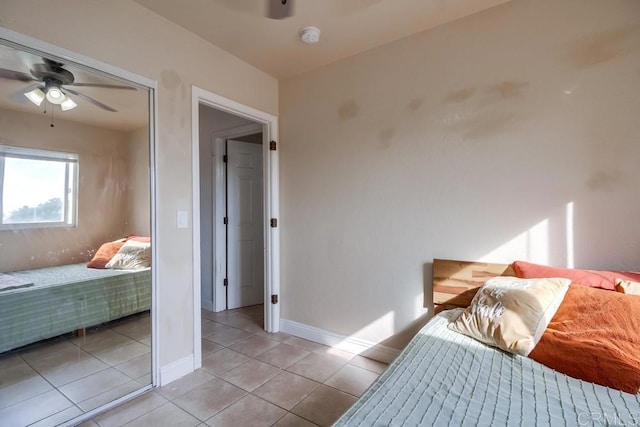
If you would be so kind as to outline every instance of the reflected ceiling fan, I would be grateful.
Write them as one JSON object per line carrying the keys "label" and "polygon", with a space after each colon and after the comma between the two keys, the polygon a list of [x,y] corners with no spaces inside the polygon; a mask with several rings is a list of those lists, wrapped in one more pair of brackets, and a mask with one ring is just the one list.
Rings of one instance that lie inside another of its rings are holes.
{"label": "reflected ceiling fan", "polygon": [[292,16],[294,11],[294,0],[267,0],[267,16],[272,19],[283,19]]}
{"label": "reflected ceiling fan", "polygon": [[92,83],[81,83],[75,82],[74,74],[63,68],[64,64],[46,58],[42,58],[43,62],[34,64],[30,70],[30,75],[26,73],[0,68],[0,78],[20,81],[25,82],[40,82],[24,88],[24,95],[32,102],[39,107],[46,98],[51,104],[59,105],[64,112],[74,108],[78,105],[67,94],[71,94],[83,99],[107,111],[114,112],[118,111],[111,107],[89,96],[68,87],[68,86],[85,87],[93,87],[113,89],[132,90],[136,90],[136,88],[130,86]]}

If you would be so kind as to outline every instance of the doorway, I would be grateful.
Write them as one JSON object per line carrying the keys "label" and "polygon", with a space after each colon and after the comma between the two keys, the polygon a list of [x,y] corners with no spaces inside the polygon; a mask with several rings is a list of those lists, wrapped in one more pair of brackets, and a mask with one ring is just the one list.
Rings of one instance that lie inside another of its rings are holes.
{"label": "doorway", "polygon": [[194,266],[194,368],[200,368],[202,361],[202,318],[214,313],[239,307],[253,306],[252,313],[262,311],[265,332],[279,332],[279,273],[278,264],[279,256],[277,170],[277,150],[274,142],[277,136],[277,117],[194,87],[192,100],[193,162],[194,204],[193,208]]}
{"label": "doorway", "polygon": [[[264,134],[260,125],[209,107],[200,106],[201,151],[214,153],[211,158],[201,155],[201,264],[201,300],[203,309],[218,312],[265,303],[264,191]],[[232,123],[240,123],[240,126],[228,127]]]}

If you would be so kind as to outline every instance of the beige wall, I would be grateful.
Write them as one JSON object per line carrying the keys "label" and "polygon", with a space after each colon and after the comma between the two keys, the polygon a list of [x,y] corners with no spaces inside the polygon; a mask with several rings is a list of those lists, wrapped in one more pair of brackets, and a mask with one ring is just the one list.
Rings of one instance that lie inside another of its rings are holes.
{"label": "beige wall", "polygon": [[640,133],[640,2],[633,0],[515,0],[510,3],[333,64],[280,83],[281,153],[282,318],[375,342],[401,347],[409,335],[396,336],[422,315],[431,295],[431,262],[434,257],[468,260],[511,261],[518,258],[553,264],[640,270],[640,210],[639,185]]}
{"label": "beige wall", "polygon": [[160,367],[180,360],[193,354],[193,257],[191,229],[176,229],[176,210],[190,210],[192,205],[191,152],[191,86],[195,85],[271,114],[278,114],[278,81],[138,5],[127,0],[56,0],[44,2],[36,0],[3,0],[0,4],[0,25],[7,28],[51,43],[158,81],[157,185],[158,189],[157,216],[159,251],[158,286],[160,343],[159,348]]}
{"label": "beige wall", "polygon": [[126,135],[121,132],[80,124],[55,118],[55,127],[50,127],[50,117],[42,114],[29,114],[0,109],[0,144],[75,153],[79,155],[78,210],[77,228],[24,229],[15,231],[0,231],[0,271],[12,271],[88,261],[101,243],[121,237],[124,233],[127,199],[126,193],[127,159]]}
{"label": "beige wall", "polygon": [[147,127],[132,132],[127,135],[126,154],[127,165],[126,184],[126,208],[125,235],[150,236],[151,220],[151,216],[150,209],[151,205],[150,196],[151,192],[150,183],[150,165],[149,132]]}

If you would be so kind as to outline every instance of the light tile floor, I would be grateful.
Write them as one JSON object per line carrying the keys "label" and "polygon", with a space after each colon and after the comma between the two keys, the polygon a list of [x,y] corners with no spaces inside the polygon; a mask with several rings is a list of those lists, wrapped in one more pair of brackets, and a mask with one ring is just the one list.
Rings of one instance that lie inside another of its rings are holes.
{"label": "light tile floor", "polygon": [[100,415],[81,425],[106,427],[129,426],[290,426],[329,426],[346,411],[388,365],[282,333],[268,334],[262,329],[263,305],[217,313],[202,311],[202,337],[203,367],[195,372]]}
{"label": "light tile floor", "polygon": [[13,351],[0,355],[0,426],[54,426],[138,389],[151,382],[150,335],[150,316],[146,313],[116,321],[104,326],[88,329],[86,335],[81,337],[62,337],[32,345],[18,351]]}

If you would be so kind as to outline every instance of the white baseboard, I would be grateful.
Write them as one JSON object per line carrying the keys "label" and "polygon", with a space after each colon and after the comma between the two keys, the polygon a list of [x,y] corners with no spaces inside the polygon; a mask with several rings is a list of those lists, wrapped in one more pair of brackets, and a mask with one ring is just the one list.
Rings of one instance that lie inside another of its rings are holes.
{"label": "white baseboard", "polygon": [[349,337],[331,332],[323,329],[285,319],[280,319],[280,330],[285,333],[353,353],[360,354],[369,358],[386,363],[390,363],[400,352],[400,350],[353,337]]}
{"label": "white baseboard", "polygon": [[193,353],[183,358],[170,363],[160,368],[160,386],[163,386],[188,374],[194,371],[194,358]]}

